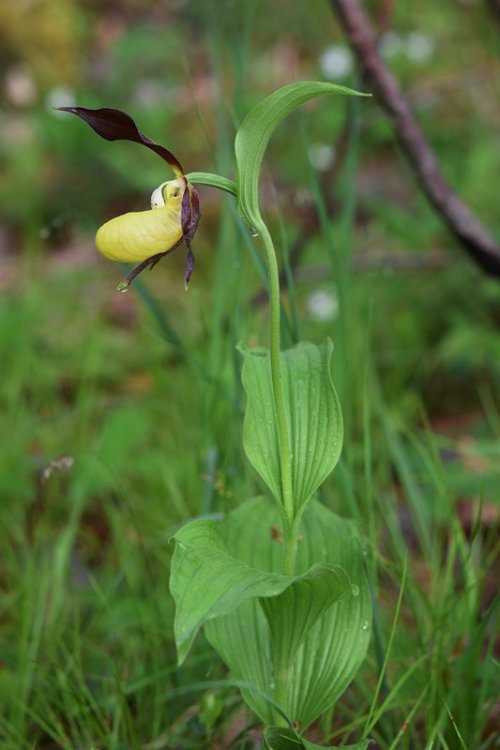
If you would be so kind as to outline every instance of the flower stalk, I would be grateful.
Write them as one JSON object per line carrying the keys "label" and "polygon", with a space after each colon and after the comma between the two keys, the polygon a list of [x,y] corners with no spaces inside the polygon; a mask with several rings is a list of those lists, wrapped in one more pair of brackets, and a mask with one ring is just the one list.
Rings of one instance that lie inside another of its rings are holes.
{"label": "flower stalk", "polygon": [[292,464],[293,458],[290,445],[289,428],[286,409],[281,368],[281,321],[279,273],[277,260],[273,240],[265,222],[259,216],[259,221],[254,223],[254,229],[261,238],[265,252],[268,273],[269,291],[269,340],[271,376],[278,441],[280,472],[280,482],[285,526],[284,531],[284,573],[288,575],[294,575],[297,543],[297,532],[295,518],[292,478]]}

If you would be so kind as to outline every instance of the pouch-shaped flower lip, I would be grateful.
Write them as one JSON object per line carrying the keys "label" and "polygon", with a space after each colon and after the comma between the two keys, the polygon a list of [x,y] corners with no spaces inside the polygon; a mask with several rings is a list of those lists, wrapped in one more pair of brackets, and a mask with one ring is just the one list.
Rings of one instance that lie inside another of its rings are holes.
{"label": "pouch-shaped flower lip", "polygon": [[59,108],[77,115],[106,140],[127,140],[142,144],[162,157],[174,171],[176,178],[163,183],[152,193],[150,210],[131,212],[112,219],[101,226],[96,235],[96,246],[101,253],[111,260],[140,263],[118,286],[119,291],[126,291],[134,278],[146,267],[152,268],[162,257],[184,242],[188,249],[185,265],[185,284],[187,289],[194,267],[194,257],[190,246],[200,220],[199,198],[196,189],[187,181],[181,164],[171,152],[139,131],[133,119],[122,111],[109,108],[91,109],[80,107],[63,107]]}
{"label": "pouch-shaped flower lip", "polygon": [[151,209],[138,212],[132,212],[113,218],[100,227],[95,238],[97,248],[103,255],[112,260],[137,263],[159,254],[170,251],[182,241],[183,233],[181,221],[182,200],[186,184],[180,179],[176,179],[162,185],[153,192],[151,203]]}

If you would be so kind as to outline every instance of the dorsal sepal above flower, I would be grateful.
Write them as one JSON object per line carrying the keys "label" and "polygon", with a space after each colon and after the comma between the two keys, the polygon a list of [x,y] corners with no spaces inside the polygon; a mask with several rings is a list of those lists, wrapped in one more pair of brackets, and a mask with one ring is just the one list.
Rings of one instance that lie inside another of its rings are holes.
{"label": "dorsal sepal above flower", "polygon": [[182,166],[173,154],[166,148],[158,144],[140,131],[132,118],[123,111],[110,108],[91,109],[82,107],[60,107],[59,110],[73,113],[82,119],[101,137],[109,141],[126,140],[142,144],[156,153],[167,162],[177,176],[181,177],[184,173]]}

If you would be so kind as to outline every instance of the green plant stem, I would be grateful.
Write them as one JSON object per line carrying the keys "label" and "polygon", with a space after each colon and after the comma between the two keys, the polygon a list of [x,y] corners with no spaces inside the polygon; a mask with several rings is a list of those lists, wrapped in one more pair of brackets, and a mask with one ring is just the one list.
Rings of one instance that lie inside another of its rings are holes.
{"label": "green plant stem", "polygon": [[[281,372],[280,291],[278,265],[273,241],[267,226],[259,214],[254,219],[252,228],[260,236],[265,250],[268,273],[270,305],[270,316],[269,323],[270,339],[269,343],[271,375],[278,439],[281,493],[284,512],[284,574],[293,575],[295,571],[295,562],[297,547],[297,526],[293,498],[292,475],[292,459]],[[215,187],[237,196],[237,185],[232,181],[219,175],[201,172],[193,172],[185,176],[190,182]]]}
{"label": "green plant stem", "polygon": [[291,524],[286,517],[285,519],[284,536],[284,547],[283,568],[285,575],[294,575],[298,542],[298,520],[296,517]]}
{"label": "green plant stem", "polygon": [[[280,297],[279,272],[274,244],[267,226],[259,217],[259,221],[255,222],[253,227],[262,240],[266,256],[269,288],[269,340],[271,376],[278,441],[280,469],[280,479],[284,520],[284,541],[283,570],[286,575],[294,576],[298,539],[297,528],[298,524],[293,503],[292,468],[292,458],[281,368]],[[287,659],[283,664],[281,660],[276,666],[275,681],[275,699],[279,706],[286,706],[290,674],[290,664]],[[278,726],[287,724],[278,716]]]}
{"label": "green plant stem", "polygon": [[[287,703],[287,695],[288,685],[290,678],[290,663],[284,663],[279,665],[278,666],[275,675],[275,682],[274,699],[279,706],[285,706]],[[277,715],[274,720],[277,726],[287,726],[288,723],[282,715]]]}
{"label": "green plant stem", "polygon": [[292,458],[281,371],[280,346],[280,292],[278,267],[275,249],[270,233],[264,221],[260,220],[253,226],[261,239],[265,250],[268,272],[270,305],[269,332],[270,365],[278,439],[281,493],[285,518],[284,541],[284,573],[290,575],[294,574],[297,543],[297,533],[294,521],[295,517],[292,482]]}

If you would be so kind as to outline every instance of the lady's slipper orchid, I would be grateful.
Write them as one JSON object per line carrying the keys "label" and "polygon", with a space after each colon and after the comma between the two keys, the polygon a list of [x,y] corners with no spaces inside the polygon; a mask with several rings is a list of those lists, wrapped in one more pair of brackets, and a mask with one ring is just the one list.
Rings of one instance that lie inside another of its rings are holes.
{"label": "lady's slipper orchid", "polygon": [[139,263],[117,288],[121,291],[126,291],[132,280],[147,267],[152,267],[164,256],[184,242],[188,249],[185,265],[185,284],[187,289],[194,267],[194,257],[190,246],[200,220],[199,199],[196,189],[189,183],[179,162],[173,154],[141,133],[130,116],[118,110],[106,108],[100,109],[88,109],[80,107],[62,107],[61,110],[74,113],[90,125],[99,135],[107,140],[128,140],[142,144],[154,151],[168,163],[176,175],[175,179],[165,182],[155,189],[151,197],[151,209],[145,211],[128,213],[112,219],[99,228],[96,235],[96,246],[101,253],[111,260]]}

